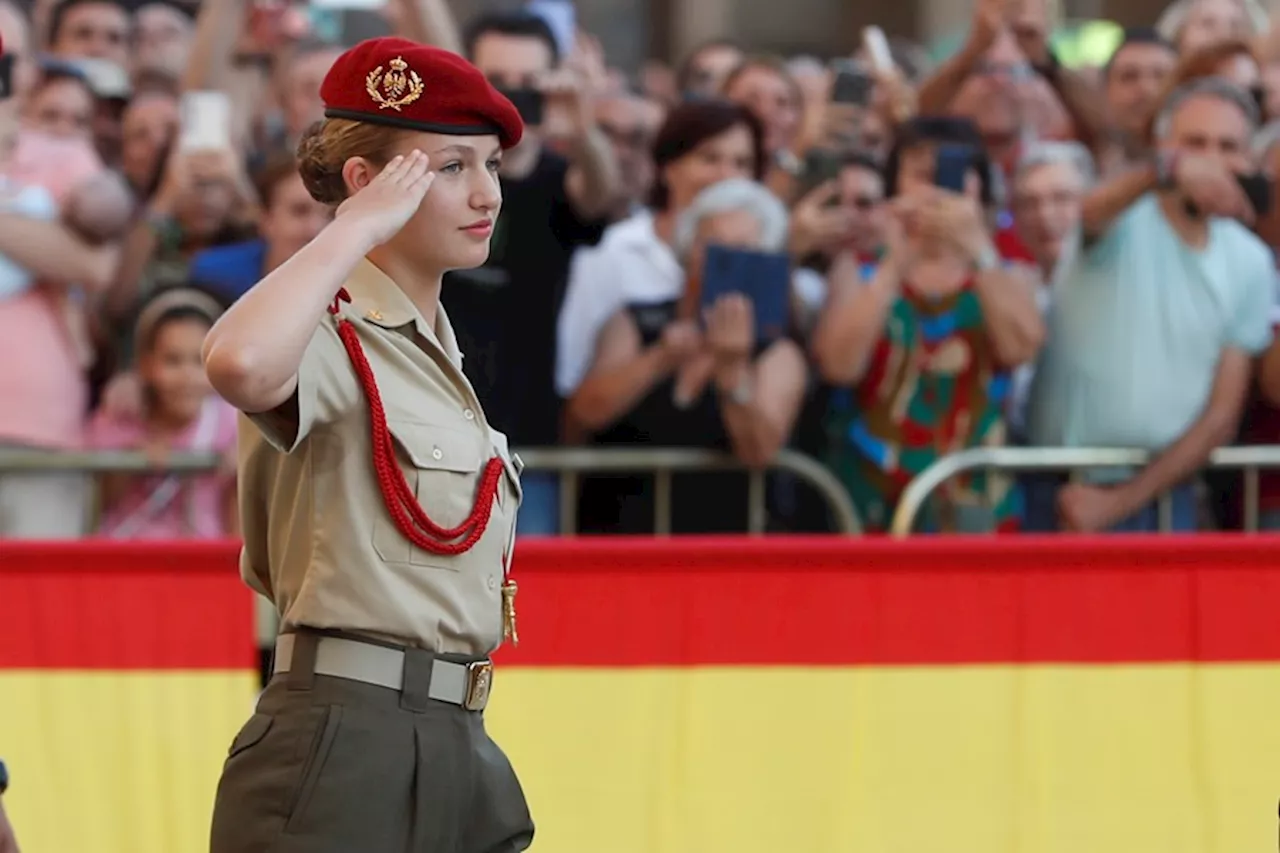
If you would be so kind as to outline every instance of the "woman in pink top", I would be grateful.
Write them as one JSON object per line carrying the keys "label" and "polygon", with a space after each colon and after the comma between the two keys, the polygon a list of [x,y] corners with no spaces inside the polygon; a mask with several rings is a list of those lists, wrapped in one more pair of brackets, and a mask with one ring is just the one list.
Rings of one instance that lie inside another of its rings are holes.
{"label": "woman in pink top", "polygon": [[[90,424],[86,443],[93,449],[143,450],[160,466],[171,451],[213,452],[228,459],[227,472],[234,471],[236,436],[236,412],[215,395],[206,379],[201,353],[202,341],[221,311],[217,303],[205,294],[184,288],[158,293],[142,311],[136,327],[137,367],[145,402],[137,417],[101,409]],[[235,492],[232,472],[194,476],[121,474],[102,477],[102,516],[98,533],[113,538],[217,538],[235,533]]]}

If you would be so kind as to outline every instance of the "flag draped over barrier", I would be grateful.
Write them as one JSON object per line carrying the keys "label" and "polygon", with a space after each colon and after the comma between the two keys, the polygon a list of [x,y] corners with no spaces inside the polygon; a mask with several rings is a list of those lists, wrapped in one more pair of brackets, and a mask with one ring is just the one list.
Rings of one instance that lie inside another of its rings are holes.
{"label": "flag draped over barrier", "polygon": [[[522,542],[514,571],[521,584],[521,646],[502,650],[487,722],[522,776],[539,829],[535,849],[564,853],[741,853],[947,850],[951,853],[1235,853],[1274,845],[1280,735],[1270,719],[1280,703],[1280,542],[1267,538],[824,540],[673,539]],[[0,753],[12,764],[15,788],[8,800],[31,851],[196,852],[205,844],[210,799],[225,749],[252,702],[252,616],[247,595],[236,585],[233,547],[133,549],[94,545],[30,550],[0,544]]]}

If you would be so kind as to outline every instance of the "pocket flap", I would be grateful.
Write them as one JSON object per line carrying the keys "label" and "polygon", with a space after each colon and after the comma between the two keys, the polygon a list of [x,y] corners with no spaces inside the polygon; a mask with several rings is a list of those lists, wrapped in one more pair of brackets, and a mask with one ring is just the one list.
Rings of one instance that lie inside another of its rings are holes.
{"label": "pocket flap", "polygon": [[414,468],[462,473],[475,473],[481,468],[480,437],[428,424],[388,421],[388,428],[396,442],[412,463]]}
{"label": "pocket flap", "polygon": [[234,756],[261,741],[273,724],[273,718],[267,714],[254,713],[242,728],[233,741],[229,750],[228,757]]}

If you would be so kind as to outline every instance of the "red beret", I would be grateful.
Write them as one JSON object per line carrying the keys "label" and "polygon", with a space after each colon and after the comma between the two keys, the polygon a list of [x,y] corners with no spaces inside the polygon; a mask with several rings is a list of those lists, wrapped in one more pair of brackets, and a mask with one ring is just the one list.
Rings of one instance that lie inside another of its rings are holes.
{"label": "red beret", "polygon": [[470,63],[454,53],[401,38],[387,37],[363,41],[339,56],[325,77],[320,92],[327,117],[347,119],[419,131],[451,135],[497,134],[504,149],[514,146],[522,137],[523,123],[515,107]]}

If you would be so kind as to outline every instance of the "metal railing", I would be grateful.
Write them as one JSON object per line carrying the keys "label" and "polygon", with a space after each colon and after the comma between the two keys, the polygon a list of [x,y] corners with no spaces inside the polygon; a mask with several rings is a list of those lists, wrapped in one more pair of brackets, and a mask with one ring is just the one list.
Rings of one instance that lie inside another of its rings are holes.
{"label": "metal railing", "polygon": [[823,499],[831,513],[838,533],[857,536],[862,530],[855,507],[841,483],[830,471],[814,459],[798,452],[784,449],[772,460],[767,470],[748,469],[732,455],[710,450],[682,448],[533,448],[518,451],[528,470],[558,472],[560,479],[560,519],[562,535],[575,535],[580,475],[616,472],[652,474],[655,481],[655,535],[670,535],[673,481],[674,474],[701,471],[740,471],[748,473],[748,534],[764,534],[766,523],[765,479],[768,470],[785,471],[814,488]]}
{"label": "metal railing", "polygon": [[[1152,454],[1143,450],[1108,448],[973,448],[951,454],[941,458],[915,477],[904,490],[893,516],[890,531],[895,536],[910,536],[917,516],[931,494],[940,486],[957,475],[974,470],[999,470],[1008,472],[1073,471],[1088,469],[1129,468],[1143,466],[1150,461]],[[1244,529],[1250,533],[1258,530],[1259,473],[1261,469],[1280,468],[1280,445],[1221,447],[1212,453],[1206,466],[1215,469],[1242,470],[1244,474]],[[1159,530],[1168,533],[1172,527],[1172,501],[1169,492],[1158,497]]]}
{"label": "metal railing", "polygon": [[[673,479],[674,474],[702,471],[742,471],[748,474],[748,534],[763,535],[767,518],[765,494],[766,470],[749,469],[729,454],[708,450],[677,448],[582,448],[530,448],[517,450],[528,470],[560,473],[560,505],[561,533],[575,535],[579,484],[582,474],[624,472],[655,477],[655,535],[670,535]],[[156,471],[147,456],[137,451],[46,451],[0,447],[0,472],[31,472],[143,473]],[[856,535],[862,532],[855,507],[837,478],[816,460],[795,451],[783,450],[772,460],[768,470],[785,471],[814,488],[828,506],[838,533]],[[166,458],[165,472],[193,475],[216,469],[223,463],[217,454],[176,452]]]}

